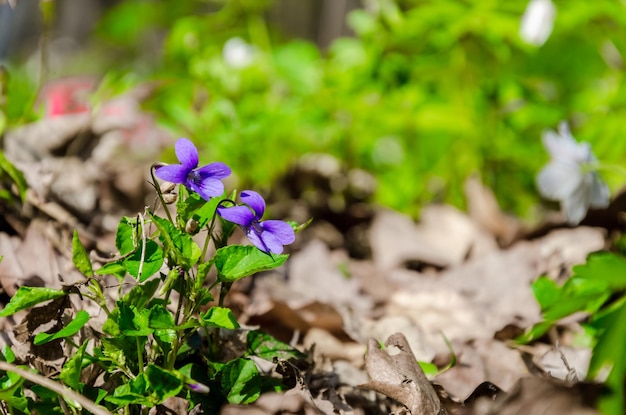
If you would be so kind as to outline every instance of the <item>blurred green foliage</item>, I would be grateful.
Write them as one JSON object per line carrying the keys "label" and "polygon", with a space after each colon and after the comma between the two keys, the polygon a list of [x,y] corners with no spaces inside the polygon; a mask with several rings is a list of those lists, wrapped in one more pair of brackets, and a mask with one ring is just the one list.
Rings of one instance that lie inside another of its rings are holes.
{"label": "blurred green foliage", "polygon": [[[523,43],[519,36],[520,20],[528,0],[384,0],[365,2],[369,7],[349,13],[348,22],[356,36],[337,39],[325,52],[305,40],[292,39],[267,23],[266,15],[273,1],[215,0],[211,1],[124,1],[110,11],[97,28],[96,36],[114,58],[107,80],[127,80],[130,72],[137,81],[158,80],[160,87],[147,106],[178,136],[186,136],[198,143],[204,158],[226,162],[239,172],[242,185],[269,186],[299,156],[308,152],[329,152],[349,165],[373,172],[379,180],[377,202],[416,215],[425,202],[442,201],[464,206],[463,180],[475,173],[494,190],[504,208],[531,220],[536,214],[538,198],[533,177],[548,157],[541,145],[541,132],[567,119],[577,140],[590,141],[600,161],[623,163],[626,146],[620,127],[625,116],[624,65],[622,57],[626,51],[626,6],[618,0],[557,0],[554,32],[541,48]],[[249,64],[232,66],[223,58],[224,43],[237,36],[249,44],[253,51]],[[615,190],[624,178],[606,175],[611,188]],[[142,53],[157,41],[157,53]]]}
{"label": "blurred green foliage", "polygon": [[624,256],[606,252],[590,254],[585,264],[575,266],[571,277],[560,286],[553,280],[543,275],[532,284],[533,291],[542,311],[543,321],[535,325],[517,340],[521,343],[527,343],[539,339],[562,319],[577,312],[589,314],[589,318],[582,323],[582,329],[578,341],[584,347],[592,346],[593,352],[587,376],[589,380],[604,383],[608,388],[600,397],[599,408],[604,415],[622,414],[625,405],[624,384],[626,377],[626,338],[623,333],[626,322],[626,261]]}

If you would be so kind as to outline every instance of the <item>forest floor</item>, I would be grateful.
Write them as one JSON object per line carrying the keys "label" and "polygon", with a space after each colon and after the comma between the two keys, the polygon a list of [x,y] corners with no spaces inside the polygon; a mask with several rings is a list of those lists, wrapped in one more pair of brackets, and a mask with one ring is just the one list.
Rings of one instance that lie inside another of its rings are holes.
{"label": "forest floor", "polygon": [[[246,406],[226,405],[222,414],[288,414],[292,413],[401,414],[594,414],[598,387],[584,382],[591,352],[572,344],[584,316],[574,316],[531,345],[518,345],[514,339],[542,318],[530,284],[542,274],[562,283],[574,265],[584,262],[588,254],[608,247],[612,222],[589,219],[578,227],[567,227],[558,217],[532,229],[500,211],[494,195],[475,178],[466,181],[467,213],[449,205],[435,204],[421,208],[418,222],[403,214],[374,205],[370,199],[376,180],[361,171],[349,171],[329,155],[314,155],[303,158],[268,194],[272,216],[299,221],[314,220],[288,249],[291,257],[283,267],[237,282],[228,295],[226,305],[232,308],[243,328],[257,328],[297,347],[309,357],[306,368],[292,368],[293,388],[285,393],[264,393],[256,403]],[[7,133],[4,151],[25,174],[30,188],[25,206],[3,205],[0,223],[0,262],[1,304],[6,304],[20,285],[57,287],[82,281],[71,261],[71,234],[76,228],[88,249],[101,258],[115,251],[114,234],[121,215],[136,215],[155,199],[146,178],[150,165],[166,143],[156,131],[143,137],[160,145],[127,141],[125,127],[106,124],[112,119],[95,119],[77,114],[43,120]],[[20,315],[0,321],[3,343],[23,348],[14,332],[20,323]],[[163,405],[176,414],[192,410],[174,397]],[[50,357],[31,355],[31,364],[39,369],[56,365]],[[417,362],[433,362],[440,372],[425,376]],[[276,371],[272,364],[262,370]],[[243,242],[243,234],[233,236]]]}

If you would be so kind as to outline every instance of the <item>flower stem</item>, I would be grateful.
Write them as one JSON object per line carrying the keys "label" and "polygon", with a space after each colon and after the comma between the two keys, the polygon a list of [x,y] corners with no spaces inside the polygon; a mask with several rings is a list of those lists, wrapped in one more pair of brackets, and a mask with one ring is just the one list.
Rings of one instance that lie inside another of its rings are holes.
{"label": "flower stem", "polygon": [[150,173],[152,178],[153,184],[163,208],[165,211],[169,221],[173,224],[175,224],[172,218],[166,203],[165,202],[162,192],[154,174],[154,169],[155,171],[156,164],[153,164],[150,169]]}
{"label": "flower stem", "polygon": [[232,286],[232,282],[222,282],[220,289],[220,293],[218,303],[219,307],[223,307],[224,301],[226,296],[230,290]]}
{"label": "flower stem", "polygon": [[138,358],[139,371],[140,373],[144,373],[144,369],[143,354],[140,342],[139,337],[135,337],[136,341],[137,352]]}

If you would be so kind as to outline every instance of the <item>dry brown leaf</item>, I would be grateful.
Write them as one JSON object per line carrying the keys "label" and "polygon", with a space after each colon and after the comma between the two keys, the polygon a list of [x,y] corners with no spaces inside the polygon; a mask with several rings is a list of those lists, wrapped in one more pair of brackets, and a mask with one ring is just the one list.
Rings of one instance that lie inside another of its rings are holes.
{"label": "dry brown leaf", "polygon": [[430,362],[436,354],[434,349],[429,342],[422,329],[409,318],[401,315],[385,315],[379,319],[372,320],[361,317],[359,327],[359,337],[363,343],[367,343],[367,339],[373,338],[381,341],[391,336],[396,333],[401,332],[406,339],[411,348],[412,352],[418,360]]}
{"label": "dry brown leaf", "polygon": [[[385,342],[386,350],[381,350],[377,341],[372,338],[368,343],[368,351],[365,358],[366,370],[372,381],[360,386],[381,393],[405,405],[412,415],[442,415],[447,414],[434,389],[427,379],[413,354],[405,337],[400,333],[395,333]],[[392,348],[398,348],[397,353],[393,354]]]}
{"label": "dry brown leaf", "polygon": [[5,137],[5,155],[13,162],[32,162],[44,159],[50,157],[56,152],[62,151],[72,140],[81,133],[89,130],[90,116],[87,112],[78,114],[69,114],[61,117],[47,118],[42,119],[34,123],[28,124],[13,130],[8,130]]}
{"label": "dry brown leaf", "polygon": [[301,414],[306,415],[316,415],[325,414],[321,410],[317,408],[308,389],[299,384],[297,386],[283,393],[265,393],[261,395],[257,401],[249,405],[227,405],[222,408],[220,414],[223,415],[279,415]]}
{"label": "dry brown leaf", "polygon": [[566,346],[560,346],[556,348],[551,348],[539,358],[533,359],[537,366],[550,376],[557,379],[565,381],[572,381],[576,382],[580,379],[586,379],[591,357],[591,349],[587,348],[577,348]]}
{"label": "dry brown leaf", "polygon": [[321,241],[312,241],[301,251],[292,256],[289,271],[288,285],[291,291],[297,293],[301,298],[305,298],[309,301],[316,301],[332,305],[336,308],[348,306],[354,309],[365,310],[371,308],[371,303],[367,297],[360,295],[359,282],[355,279],[349,278],[341,271],[340,264],[333,257],[331,252]]}
{"label": "dry brown leaf", "polygon": [[387,270],[401,266],[407,262],[415,261],[444,268],[462,263],[469,257],[479,256],[498,248],[495,239],[482,229],[469,217],[454,207],[446,205],[430,205],[422,210],[420,221],[416,224],[407,216],[392,211],[384,210],[379,211],[374,219],[370,233],[370,242],[374,260],[380,269]]}
{"label": "dry brown leaf", "polygon": [[[519,351],[510,348],[500,341],[486,338],[466,342],[452,341],[452,347],[457,359],[457,364],[448,370],[436,376],[435,381],[443,387],[449,394],[458,399],[466,399],[481,383],[490,382],[505,390],[510,390],[519,379],[528,375],[528,371]],[[451,357],[447,355],[442,358],[442,363],[447,363]]]}
{"label": "dry brown leaf", "polygon": [[402,286],[390,298],[387,308],[388,315],[407,316],[424,331],[431,345],[439,352],[444,352],[446,347],[441,337],[441,332],[450,340],[458,339],[463,340],[492,337],[494,333],[511,324],[526,328],[541,320],[539,307],[531,289],[531,283],[540,275],[555,268],[567,270],[575,263],[582,263],[590,252],[600,249],[604,244],[604,232],[600,229],[580,227],[573,229],[561,229],[537,240],[520,242],[505,250],[496,250],[439,273],[435,276],[425,275],[408,270],[395,270],[389,273],[389,280],[402,282]]}
{"label": "dry brown leaf", "polygon": [[338,360],[345,360],[357,365],[361,362],[365,350],[365,346],[361,344],[353,342],[342,342],[325,330],[317,328],[311,328],[308,332],[303,340],[303,344],[306,349],[313,349],[316,356],[320,355],[333,361]]}
{"label": "dry brown leaf", "polygon": [[0,245],[4,259],[0,263],[0,283],[9,296],[13,296],[19,286],[25,285],[34,286],[43,286],[51,288],[57,288],[61,286],[57,276],[67,270],[68,261],[57,253],[42,232],[42,227],[49,225],[43,222],[33,221],[28,228],[22,241],[14,240],[0,233]]}
{"label": "dry brown leaf", "polygon": [[594,409],[598,391],[597,385],[581,384],[570,387],[557,382],[537,377],[522,378],[509,393],[501,399],[494,401],[486,399],[478,399],[473,406],[475,415],[513,415],[526,414],[575,415],[599,415],[598,411]]}
{"label": "dry brown leaf", "polygon": [[150,408],[148,415],[187,415],[188,413],[189,402],[187,399],[179,397],[171,397],[166,399],[163,403]]}
{"label": "dry brown leaf", "polygon": [[503,213],[494,194],[493,190],[483,185],[478,177],[472,176],[465,181],[464,190],[467,201],[469,216],[474,219],[477,223],[496,237],[500,243],[506,246],[510,245],[521,234],[523,227],[521,222],[515,218],[507,215]]}

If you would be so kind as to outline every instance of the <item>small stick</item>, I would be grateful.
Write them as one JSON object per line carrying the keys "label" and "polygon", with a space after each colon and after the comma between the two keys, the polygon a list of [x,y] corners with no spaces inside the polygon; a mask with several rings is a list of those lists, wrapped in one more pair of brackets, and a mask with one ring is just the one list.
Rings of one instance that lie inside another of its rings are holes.
{"label": "small stick", "polygon": [[96,404],[84,396],[79,394],[72,390],[39,374],[27,371],[8,362],[0,361],[0,370],[13,372],[30,381],[53,391],[62,397],[73,400],[89,411],[96,415],[114,415],[103,407]]}

